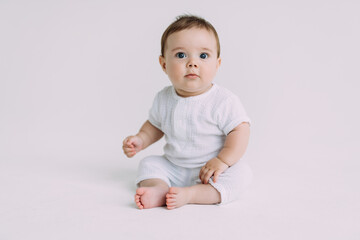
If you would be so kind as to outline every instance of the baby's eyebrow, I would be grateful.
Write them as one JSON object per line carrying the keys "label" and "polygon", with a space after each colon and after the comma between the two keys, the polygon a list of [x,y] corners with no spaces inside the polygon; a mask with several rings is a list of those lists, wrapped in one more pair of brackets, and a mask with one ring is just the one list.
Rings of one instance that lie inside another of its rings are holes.
{"label": "baby's eyebrow", "polygon": [[[180,50],[184,50],[184,48],[182,47],[177,47],[173,49],[170,51],[172,52]],[[201,51],[213,52],[212,49],[208,48],[201,48]]]}
{"label": "baby's eyebrow", "polygon": [[210,52],[212,52],[212,50],[208,48],[202,48],[202,50]]}
{"label": "baby's eyebrow", "polygon": [[181,47],[177,47],[171,50],[173,52],[179,50],[183,50],[185,48]]}

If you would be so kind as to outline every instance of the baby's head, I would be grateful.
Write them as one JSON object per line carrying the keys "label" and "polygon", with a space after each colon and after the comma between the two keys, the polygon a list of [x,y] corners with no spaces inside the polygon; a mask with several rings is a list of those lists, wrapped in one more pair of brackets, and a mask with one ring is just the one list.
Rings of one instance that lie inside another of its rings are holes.
{"label": "baby's head", "polygon": [[196,16],[190,15],[182,15],[177,17],[176,21],[169,25],[167,29],[164,32],[161,39],[161,56],[165,57],[164,56],[166,46],[166,42],[169,36],[174,33],[178,32],[182,30],[194,28],[203,29],[205,29],[213,34],[216,40],[217,50],[217,56],[219,59],[220,55],[220,43],[218,35],[215,29],[212,25],[212,24],[207,21],[204,19]]}
{"label": "baby's head", "polygon": [[164,32],[161,41],[161,54],[159,58],[160,63],[163,70],[168,76],[178,94],[184,97],[195,96],[205,92],[211,88],[213,79],[221,62],[220,55],[220,48],[219,39],[216,30],[210,23],[203,19],[195,16],[184,15],[177,18]]}

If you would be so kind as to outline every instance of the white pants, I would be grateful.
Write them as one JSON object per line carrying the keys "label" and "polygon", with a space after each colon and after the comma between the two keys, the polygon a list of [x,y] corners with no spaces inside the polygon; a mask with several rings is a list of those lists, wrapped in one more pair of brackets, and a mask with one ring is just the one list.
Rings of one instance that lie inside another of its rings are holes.
{"label": "white pants", "polygon": [[[148,179],[153,179],[155,178],[160,179],[167,183],[169,187],[182,187],[191,186],[197,184],[201,184],[201,180],[199,178],[199,173],[202,167],[194,168],[186,168],[175,165],[163,156],[150,156],[145,158],[140,162],[136,182],[137,185],[142,181]],[[212,177],[208,182],[221,194],[221,205],[238,199],[241,194],[252,181],[252,172],[248,164],[241,160],[230,167],[219,176],[216,183],[213,182]]]}

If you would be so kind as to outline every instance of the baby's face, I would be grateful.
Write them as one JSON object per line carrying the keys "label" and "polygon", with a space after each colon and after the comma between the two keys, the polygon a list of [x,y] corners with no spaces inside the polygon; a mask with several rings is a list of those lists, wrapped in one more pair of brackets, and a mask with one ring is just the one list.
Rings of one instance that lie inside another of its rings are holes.
{"label": "baby's face", "polygon": [[195,28],[191,28],[174,33],[169,36],[166,43],[166,48],[164,53],[164,57],[160,55],[160,63],[164,71],[168,76],[178,94],[184,97],[195,96],[203,93],[210,89],[218,68],[221,62],[221,58],[217,58],[217,43],[214,34],[205,29]]}

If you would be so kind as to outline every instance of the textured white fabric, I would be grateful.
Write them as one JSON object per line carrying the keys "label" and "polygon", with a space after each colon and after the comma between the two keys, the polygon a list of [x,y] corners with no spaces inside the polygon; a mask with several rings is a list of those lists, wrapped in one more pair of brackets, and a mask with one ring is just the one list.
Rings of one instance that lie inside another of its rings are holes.
{"label": "textured white fabric", "polygon": [[[160,179],[167,183],[169,187],[185,187],[200,184],[199,173],[202,167],[192,168],[187,168],[178,166],[170,162],[163,156],[148,156],[141,161],[139,167],[136,182],[137,185],[142,181],[148,179],[153,179],[155,178]],[[233,201],[239,198],[239,197],[245,190],[252,180],[253,175],[251,169],[245,161],[239,161],[225,171],[219,176],[218,180],[215,184],[211,178],[209,182],[221,195],[221,204],[225,204]]]}
{"label": "textured white fabric", "polygon": [[184,98],[177,95],[173,86],[166,87],[156,95],[149,116],[150,123],[165,133],[166,144],[164,147],[164,152],[167,159],[178,166],[193,168],[202,166],[209,160],[217,156],[223,145],[227,134],[238,125],[243,122],[251,122],[243,107],[238,97],[228,90],[214,83],[212,88],[206,92],[197,96]]}

